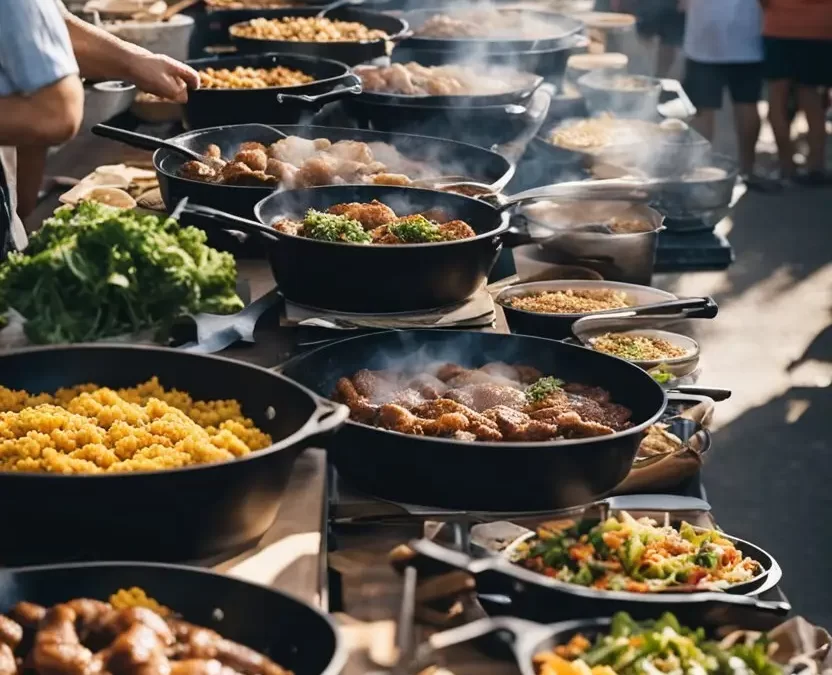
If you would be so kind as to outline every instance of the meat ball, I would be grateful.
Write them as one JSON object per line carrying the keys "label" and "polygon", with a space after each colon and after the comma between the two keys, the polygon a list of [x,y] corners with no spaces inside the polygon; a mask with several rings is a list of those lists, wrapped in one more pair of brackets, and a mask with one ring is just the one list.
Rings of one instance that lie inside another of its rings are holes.
{"label": "meat ball", "polygon": [[194,180],[209,181],[217,178],[217,174],[213,168],[202,162],[191,160],[182,164],[179,172],[182,177]]}
{"label": "meat ball", "polygon": [[283,219],[285,220],[279,220],[272,223],[272,228],[281,233],[297,236],[301,226],[299,223],[289,220]]}
{"label": "meat ball", "polygon": [[264,171],[267,167],[268,158],[264,150],[256,149],[245,149],[247,150],[242,150],[236,154],[235,159],[236,162],[240,162],[246,165],[254,171]]}
{"label": "meat ball", "polygon": [[397,217],[394,211],[389,207],[374,199],[370,204],[354,203],[339,204],[334,206],[329,209],[329,213],[337,215],[341,215],[360,222],[365,229],[371,230],[396,221]]}
{"label": "meat ball", "polygon": [[257,142],[243,142],[239,147],[238,152],[250,150],[260,150],[265,154],[268,150],[264,144]]}

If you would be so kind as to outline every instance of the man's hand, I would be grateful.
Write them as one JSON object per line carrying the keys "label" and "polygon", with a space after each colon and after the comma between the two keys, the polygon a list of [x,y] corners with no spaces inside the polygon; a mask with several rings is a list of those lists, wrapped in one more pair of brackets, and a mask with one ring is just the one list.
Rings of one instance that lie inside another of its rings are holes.
{"label": "man's hand", "polygon": [[133,83],[141,90],[162,98],[181,103],[187,101],[187,90],[199,88],[199,75],[194,69],[165,55],[156,54],[143,51],[130,60],[129,72],[127,79]]}

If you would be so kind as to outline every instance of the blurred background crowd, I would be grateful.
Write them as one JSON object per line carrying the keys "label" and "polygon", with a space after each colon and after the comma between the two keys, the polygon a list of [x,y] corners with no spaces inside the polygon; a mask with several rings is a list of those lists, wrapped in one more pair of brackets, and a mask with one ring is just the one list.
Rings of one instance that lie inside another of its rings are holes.
{"label": "blurred background crowd", "polygon": [[[648,67],[658,77],[669,77],[682,59],[684,87],[698,111],[694,124],[699,132],[711,140],[715,132],[715,112],[722,108],[725,92],[732,100],[738,159],[747,184],[751,189],[776,190],[796,182],[806,185],[825,185],[830,180],[825,167],[826,121],[830,106],[830,88],[832,84],[832,0],[598,0],[595,9],[636,15],[639,38],[655,59]],[[761,128],[761,109],[765,111],[777,145],[778,167],[773,175],[755,166],[755,148]],[[807,150],[803,166],[796,166],[792,125],[799,110],[805,117]]]}

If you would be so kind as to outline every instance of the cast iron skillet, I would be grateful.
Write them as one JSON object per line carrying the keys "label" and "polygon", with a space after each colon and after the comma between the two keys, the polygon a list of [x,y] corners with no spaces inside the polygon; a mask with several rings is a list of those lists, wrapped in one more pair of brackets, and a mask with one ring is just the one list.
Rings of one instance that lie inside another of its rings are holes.
{"label": "cast iron skillet", "polygon": [[244,413],[273,438],[272,446],[234,461],[172,470],[116,474],[62,475],[39,473],[0,472],[0,512],[15,515],[0,519],[0,562],[5,565],[89,559],[134,557],[146,560],[196,560],[251,543],[266,531],[276,516],[282,491],[297,456],[303,449],[340,426],[348,414],[347,408],[319,399],[308,390],[263,368],[233,360],[155,347],[132,345],[78,345],[24,349],[0,354],[0,386],[36,393],[91,382],[114,388],[133,386],[157,376],[163,386],[188,392],[194,399],[237,399]]}
{"label": "cast iron skillet", "polygon": [[512,443],[468,442],[403,434],[349,421],[330,446],[330,458],[343,478],[356,489],[397,502],[456,509],[484,511],[529,511],[557,509],[589,502],[613,489],[629,472],[644,429],[659,418],[668,402],[660,386],[644,371],[620,359],[602,353],[546,339],[519,335],[443,330],[412,330],[383,332],[342,340],[290,360],[282,369],[283,374],[325,397],[332,395],[338,378],[351,376],[359,370],[421,365],[449,361],[476,368],[495,361],[533,366],[544,373],[572,382],[600,386],[611,392],[612,400],[631,409],[634,428],[607,436],[567,441]]}
{"label": "cast iron skillet", "polygon": [[574,45],[574,37],[583,31],[585,25],[577,19],[557,13],[524,9],[506,9],[500,11],[513,12],[522,12],[529,22],[552,24],[551,35],[542,38],[506,37],[459,37],[451,38],[419,37],[418,32],[423,23],[436,14],[447,13],[451,15],[462,15],[466,9],[457,6],[450,10],[436,9],[421,9],[405,12],[403,16],[415,34],[403,41],[402,46],[415,50],[433,50],[463,53],[475,53],[483,55],[494,53],[553,50],[569,45]]}
{"label": "cast iron skillet", "polygon": [[[264,653],[280,665],[299,675],[338,675],[346,661],[347,651],[332,620],[315,608],[272,589],[208,571],[180,566],[127,562],[110,562],[8,569],[0,569],[0,612],[6,612],[18,602],[28,601],[47,606],[77,598],[89,598],[105,601],[118,590],[139,587],[151,597],[180,614],[185,620],[220,632],[222,636]],[[222,610],[222,620],[217,620],[216,609]],[[122,515],[113,513],[114,520]]]}
{"label": "cast iron skillet", "polygon": [[[402,312],[436,308],[463,301],[475,293],[485,281],[501,249],[500,235],[508,229],[508,217],[485,202],[455,194],[415,188],[372,185],[340,185],[275,192],[258,203],[254,209],[256,222],[197,205],[188,204],[182,213],[199,216],[204,225],[213,217],[217,226],[263,236],[273,274],[282,294],[294,303],[344,312]],[[277,232],[269,225],[284,218],[302,219],[309,208],[325,211],[332,205],[352,202],[369,203],[376,198],[402,216],[440,208],[452,218],[465,220],[475,231],[477,236],[459,241],[401,245],[366,245],[326,242]]]}
{"label": "cast iron skillet", "polygon": [[[361,42],[299,42],[283,40],[264,40],[234,36],[234,24],[229,29],[232,44],[242,53],[280,52],[311,55],[334,59],[351,66],[370,61],[389,54],[390,44],[400,41],[409,34],[408,23],[402,19],[378,12],[346,7],[340,7],[326,14],[326,19],[357,22],[369,28],[382,30],[387,34],[388,38]],[[247,14],[239,15],[238,24],[253,18],[281,19],[287,17],[313,17],[319,13],[320,7],[283,9],[253,10]]]}
{"label": "cast iron skillet", "polygon": [[198,89],[190,92],[184,111],[186,125],[190,130],[222,125],[252,123],[283,124],[297,124],[304,116],[309,117],[327,103],[361,91],[361,83],[345,64],[319,57],[290,54],[254,54],[243,56],[228,56],[212,57],[188,61],[189,65],[198,70],[209,68],[234,70],[238,66],[254,68],[272,68],[280,66],[300,71],[315,78],[313,82],[299,85],[256,89]]}
{"label": "cast iron skillet", "polygon": [[[515,196],[496,207],[487,202],[458,194],[418,188],[374,185],[337,185],[275,192],[258,203],[254,209],[256,221],[238,217],[216,209],[188,203],[182,214],[199,217],[203,227],[213,221],[219,227],[261,236],[267,240],[269,260],[281,293],[294,303],[343,312],[374,313],[404,312],[438,308],[464,301],[473,295],[486,280],[505,241],[510,246],[530,242],[529,237],[510,231],[507,211],[517,204],[547,198],[550,189],[544,188]],[[325,211],[333,205],[352,202],[368,203],[377,200],[390,207],[399,215],[408,215],[438,208],[451,218],[466,221],[477,232],[475,237],[456,241],[388,246],[325,242],[276,232],[270,225],[280,219],[302,219],[309,208]]]}
{"label": "cast iron skillet", "polygon": [[[434,662],[437,651],[471,641],[478,641],[487,636],[497,637],[500,655],[515,659],[522,675],[536,675],[533,659],[536,654],[552,650],[555,646],[567,644],[572,637],[579,633],[594,641],[595,637],[609,632],[611,618],[583,618],[546,625],[523,619],[510,617],[482,619],[435,634],[419,647],[416,658],[420,666]],[[709,633],[723,626],[740,626],[746,630],[768,631],[781,623],[790,608],[788,603],[755,601],[739,604],[736,600],[748,600],[744,598],[731,598],[728,603],[715,598],[695,603],[658,608],[646,607],[634,604],[624,610],[639,620],[659,618],[657,612],[672,611],[684,626],[709,629]]]}
{"label": "cast iron skillet", "polygon": [[[264,125],[251,124],[214,127],[185,133],[168,140],[201,154],[212,143],[219,146],[227,156],[233,156],[240,144],[247,141],[258,141],[268,145],[290,134],[306,138],[327,138],[334,142],[341,140],[353,140],[365,142],[383,142],[392,145],[408,158],[424,161],[435,167],[437,176],[445,174],[465,175],[478,182],[487,184],[498,193],[513,175],[513,165],[498,153],[479,147],[447,139],[364,130],[329,127],[284,125],[271,128]],[[93,132],[143,149],[156,150],[153,160],[163,199],[170,210],[184,198],[188,198],[191,203],[214,207],[235,215],[251,218],[256,204],[273,192],[273,188],[217,185],[180,177],[177,171],[187,159],[167,149],[159,149],[159,139],[103,125],[95,125]]]}

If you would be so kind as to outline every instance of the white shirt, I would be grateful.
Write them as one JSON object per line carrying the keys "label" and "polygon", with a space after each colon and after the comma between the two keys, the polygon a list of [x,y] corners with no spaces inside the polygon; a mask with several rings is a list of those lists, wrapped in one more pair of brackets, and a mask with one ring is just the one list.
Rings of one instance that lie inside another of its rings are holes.
{"label": "white shirt", "polygon": [[755,63],[763,60],[762,37],[762,11],[758,0],[688,0],[684,45],[684,51],[687,57],[697,62],[712,63]]}

